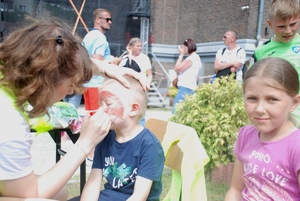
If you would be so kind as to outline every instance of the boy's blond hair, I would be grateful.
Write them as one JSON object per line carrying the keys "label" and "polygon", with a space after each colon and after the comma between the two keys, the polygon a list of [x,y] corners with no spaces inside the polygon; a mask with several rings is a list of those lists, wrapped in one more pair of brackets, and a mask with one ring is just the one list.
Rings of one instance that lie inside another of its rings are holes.
{"label": "boy's blond hair", "polygon": [[148,103],[148,93],[142,87],[139,81],[132,77],[127,75],[123,76],[128,80],[130,84],[130,88],[129,89],[123,86],[120,82],[115,79],[109,78],[105,79],[105,80],[99,88],[101,90],[107,86],[110,85],[114,85],[116,84],[122,86],[126,92],[126,97],[131,98],[131,100],[138,103],[140,107],[140,110],[137,116],[139,118],[137,119],[138,121],[144,116]]}
{"label": "boy's blond hair", "polygon": [[300,16],[300,8],[299,3],[295,0],[273,0],[269,8],[269,19],[272,20],[276,17],[281,18],[279,19],[287,20],[291,18],[295,15],[296,15]]}

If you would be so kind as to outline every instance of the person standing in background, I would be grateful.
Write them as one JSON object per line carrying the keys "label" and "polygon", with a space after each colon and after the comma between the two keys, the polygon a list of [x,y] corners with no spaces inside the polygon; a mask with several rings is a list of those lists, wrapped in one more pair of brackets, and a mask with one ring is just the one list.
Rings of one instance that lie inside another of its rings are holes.
{"label": "person standing in background", "polygon": [[140,70],[133,69],[136,71],[144,74],[148,78],[149,84],[151,84],[153,76],[152,75],[152,68],[150,60],[148,56],[141,52],[142,50],[142,42],[140,38],[134,37],[135,38],[131,38],[126,48],[128,54],[123,57],[122,56],[122,60],[119,65],[119,66],[123,66],[131,68],[130,67],[131,63],[132,64],[131,60],[135,61],[138,66]]}
{"label": "person standing in background", "polygon": [[[82,43],[88,52],[90,57],[96,59],[110,63],[111,58],[109,44],[105,35],[104,35],[106,31],[110,30],[110,27],[112,22],[111,13],[107,10],[102,8],[98,8],[93,13],[94,25],[93,29],[88,32],[83,39]],[[77,108],[79,107],[82,98],[82,94],[77,94],[75,93],[71,95],[67,95],[64,99],[64,101],[73,104]],[[103,81],[103,77],[98,75],[93,75],[92,79],[84,86],[89,87],[99,86]]]}
{"label": "person standing in background", "polygon": [[[82,42],[84,46],[87,50],[91,58],[92,58],[110,63],[116,63],[110,58],[112,58],[110,50],[109,44],[105,35],[104,35],[106,31],[110,30],[110,27],[112,23],[111,13],[107,10],[102,8],[97,8],[93,13],[94,25],[93,29],[86,34]],[[85,85],[88,86],[97,86],[102,83],[104,77],[100,76],[93,76],[93,77],[90,82]],[[116,58],[117,61],[121,60],[118,58]]]}
{"label": "person standing in background", "polygon": [[236,73],[235,77],[237,81],[242,81],[243,79],[243,74],[242,67],[245,62],[246,58],[246,54],[244,49],[240,47],[236,44],[237,37],[237,33],[234,31],[229,30],[224,34],[223,38],[224,44],[227,47],[218,50],[216,56],[214,63],[214,66],[217,77],[226,76],[231,74],[232,73]]}
{"label": "person standing in background", "polygon": [[[122,59],[119,65],[120,66],[131,68],[136,71],[145,75],[148,79],[149,86],[151,84],[153,76],[152,73],[152,66],[149,57],[141,52],[142,50],[142,42],[140,38],[135,37],[130,39],[126,48],[128,54],[121,58]],[[145,116],[144,116],[140,119],[139,123],[144,126],[145,124]]]}
{"label": "person standing in background", "polygon": [[[173,108],[172,107],[172,112],[174,115],[176,106],[179,101],[184,100],[186,95],[190,95],[193,94],[197,87],[197,83],[198,79],[199,71],[202,66],[201,60],[199,55],[196,53],[197,49],[196,43],[192,38],[188,38],[183,42],[183,46],[178,46],[178,48],[179,56],[174,69],[178,75],[178,81],[177,85],[178,87],[178,91],[174,99]],[[185,59],[183,59],[183,57],[186,53],[189,56]]]}
{"label": "person standing in background", "polygon": [[104,61],[104,60],[109,62],[110,58],[110,51],[109,44],[105,35],[104,35],[106,31],[110,30],[110,27],[112,23],[111,13],[107,10],[102,8],[98,8],[93,12],[94,26],[92,30],[86,34],[84,38],[83,39],[83,44],[88,51],[89,55],[93,58]]}
{"label": "person standing in background", "polygon": [[[87,50],[91,58],[103,61],[111,64],[111,54],[109,44],[105,35],[104,35],[106,31],[110,30],[110,27],[112,23],[111,12],[103,8],[99,8],[93,11],[93,15],[94,25],[93,29],[88,32],[83,39],[82,43]],[[97,89],[103,81],[104,77],[97,75],[93,75],[92,79],[84,85],[86,89],[84,93],[85,105],[86,110],[92,109],[88,106],[87,100],[94,99],[96,98],[96,100],[91,100],[91,102],[98,103],[98,98]],[[87,159],[92,162],[93,156],[93,150],[89,155]],[[98,109],[96,108],[100,106],[90,106],[94,109]]]}

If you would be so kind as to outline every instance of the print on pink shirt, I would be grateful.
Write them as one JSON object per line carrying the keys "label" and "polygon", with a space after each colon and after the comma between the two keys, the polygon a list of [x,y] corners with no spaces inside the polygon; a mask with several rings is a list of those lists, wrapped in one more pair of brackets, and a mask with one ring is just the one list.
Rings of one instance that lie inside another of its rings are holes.
{"label": "print on pink shirt", "polygon": [[[244,176],[244,181],[247,188],[250,193],[243,195],[250,200],[260,198],[264,198],[264,200],[269,200],[270,197],[274,200],[291,201],[293,200],[288,193],[278,186],[283,186],[288,185],[289,179],[284,176],[285,174],[289,175],[291,173],[287,170],[286,170],[278,165],[274,164],[270,155],[259,152],[254,149],[248,157],[249,160],[247,164],[244,165],[244,170],[246,174]],[[266,178],[263,181],[257,178],[260,177]],[[273,167],[274,168],[280,171],[274,171]],[[257,163],[253,164],[254,161],[257,161]],[[280,175],[279,172],[283,172]]]}

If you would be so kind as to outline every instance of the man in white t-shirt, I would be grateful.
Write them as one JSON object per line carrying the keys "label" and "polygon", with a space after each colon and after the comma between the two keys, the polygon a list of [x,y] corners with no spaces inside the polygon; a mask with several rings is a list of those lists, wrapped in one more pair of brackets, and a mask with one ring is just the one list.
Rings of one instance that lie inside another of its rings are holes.
{"label": "man in white t-shirt", "polygon": [[218,50],[215,60],[214,64],[214,68],[217,75],[217,77],[228,75],[232,73],[236,73],[236,80],[241,81],[242,81],[243,72],[242,71],[242,67],[245,62],[246,58],[246,54],[244,49],[240,47],[236,44],[237,34],[235,31],[228,30],[224,35],[223,37],[224,45],[227,47]]}

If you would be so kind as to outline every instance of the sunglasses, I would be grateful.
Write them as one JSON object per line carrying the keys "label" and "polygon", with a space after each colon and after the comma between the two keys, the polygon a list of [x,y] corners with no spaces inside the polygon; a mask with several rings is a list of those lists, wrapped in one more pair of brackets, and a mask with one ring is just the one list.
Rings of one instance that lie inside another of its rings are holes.
{"label": "sunglasses", "polygon": [[110,21],[112,22],[112,18],[107,18],[99,17],[97,18],[104,19],[105,19],[107,23]]}

